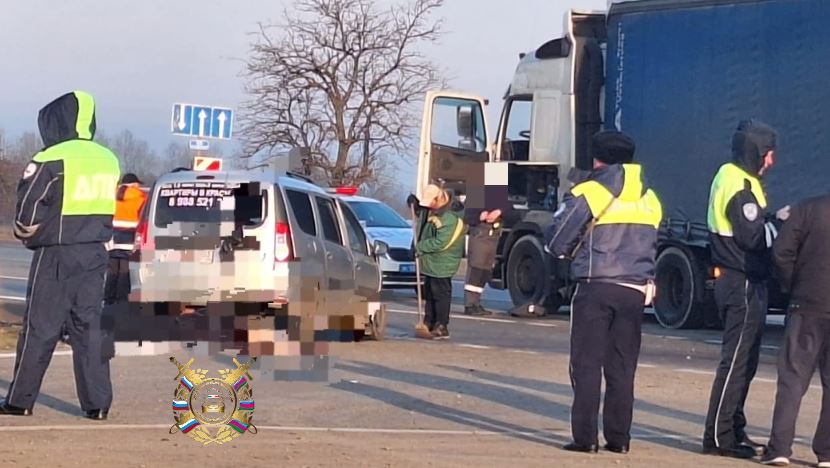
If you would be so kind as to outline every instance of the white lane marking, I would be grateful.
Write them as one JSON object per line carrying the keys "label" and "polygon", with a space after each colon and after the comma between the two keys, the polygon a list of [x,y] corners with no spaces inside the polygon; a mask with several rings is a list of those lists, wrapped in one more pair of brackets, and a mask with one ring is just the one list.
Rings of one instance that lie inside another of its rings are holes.
{"label": "white lane marking", "polygon": [[687,373],[702,375],[714,376],[716,372],[693,369],[688,369],[683,368],[679,369],[675,369],[676,372],[680,372]]}
{"label": "white lane marking", "polygon": [[476,349],[494,349],[490,346],[481,345],[471,344],[462,343],[457,346],[462,347]]}
{"label": "white lane marking", "polygon": [[[531,321],[521,321],[517,320],[483,317],[469,316],[462,314],[454,314],[450,317],[466,320],[480,321],[485,322],[500,323],[523,324],[540,327],[546,327],[550,328],[557,327],[557,324],[535,322]],[[387,309],[387,312],[411,315],[417,315],[417,311],[400,309]]]}
{"label": "white lane marking", "polygon": [[657,368],[660,366],[652,364],[638,363],[638,367],[647,368]]}
{"label": "white lane marking", "polygon": [[10,296],[0,295],[0,300],[6,301],[21,302],[25,302],[26,298],[25,297],[15,296]]}
{"label": "white lane marking", "polygon": [[0,279],[12,280],[21,281],[28,281],[28,278],[24,277],[10,276],[0,275]]}
{"label": "white lane marking", "polygon": [[538,355],[540,353],[536,351],[524,350],[511,349],[510,352],[522,354]]}
{"label": "white lane marking", "polygon": [[[356,427],[326,427],[304,426],[267,426],[257,425],[258,430],[286,432],[323,432],[346,433],[381,434],[441,435],[474,436],[491,436],[514,435],[534,436],[538,437],[553,436],[561,437],[572,435],[569,430],[514,431],[510,430],[453,430],[431,429],[403,429]],[[50,430],[65,431],[133,430],[152,429],[169,429],[171,424],[108,424],[104,425],[90,424],[77,424],[75,425],[45,425],[23,426],[0,426],[0,432],[39,431]],[[690,436],[643,433],[644,434],[633,434],[633,438],[641,440],[698,440]]]}
{"label": "white lane marking", "polygon": [[722,345],[722,340],[705,340],[704,343],[716,345]]}
{"label": "white lane marking", "polygon": [[[72,350],[58,350],[53,352],[53,356],[71,356],[72,354]],[[10,359],[16,358],[17,353],[0,353],[0,358],[12,358]]]}
{"label": "white lane marking", "polygon": [[779,350],[780,348],[779,346],[771,345],[762,345],[761,347],[762,349],[775,350]]}

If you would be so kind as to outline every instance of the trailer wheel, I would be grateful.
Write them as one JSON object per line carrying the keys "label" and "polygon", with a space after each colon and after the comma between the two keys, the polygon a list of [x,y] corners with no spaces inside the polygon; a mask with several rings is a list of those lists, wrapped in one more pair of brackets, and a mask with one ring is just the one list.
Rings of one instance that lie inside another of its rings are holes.
{"label": "trailer wheel", "polygon": [[519,306],[530,303],[539,304],[543,302],[549,280],[549,276],[545,253],[539,240],[533,235],[526,235],[517,241],[510,250],[507,268],[508,289],[514,305]]}
{"label": "trailer wheel", "polygon": [[671,247],[663,251],[659,256],[656,263],[656,278],[657,294],[654,305],[655,313],[658,322],[664,327],[672,329],[683,329],[700,328],[703,324],[704,315],[703,304],[697,299],[700,295],[704,286],[696,259],[690,254],[679,248]]}

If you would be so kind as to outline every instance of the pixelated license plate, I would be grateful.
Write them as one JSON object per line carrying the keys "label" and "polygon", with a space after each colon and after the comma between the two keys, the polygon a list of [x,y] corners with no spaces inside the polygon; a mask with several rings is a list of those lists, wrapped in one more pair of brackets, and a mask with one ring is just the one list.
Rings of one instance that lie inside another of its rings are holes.
{"label": "pixelated license plate", "polygon": [[400,273],[415,273],[415,265],[413,264],[402,264],[404,265],[400,265],[399,270]]}

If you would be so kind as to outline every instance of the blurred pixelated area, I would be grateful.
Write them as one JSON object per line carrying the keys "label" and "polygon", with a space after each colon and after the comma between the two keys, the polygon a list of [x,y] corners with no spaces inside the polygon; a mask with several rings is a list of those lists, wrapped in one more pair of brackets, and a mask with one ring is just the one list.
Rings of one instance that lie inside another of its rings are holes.
{"label": "blurred pixelated area", "polygon": [[[288,207],[274,196],[274,187],[260,182],[232,183],[225,180],[195,180],[163,182],[158,188],[158,196],[148,220],[153,233],[130,258],[132,290],[128,303],[105,306],[103,326],[114,337],[116,354],[164,355],[180,352],[208,355],[230,352],[258,358],[256,367],[278,379],[327,380],[330,357],[346,351],[348,346],[369,337],[382,338],[382,330],[378,325],[385,310],[380,298],[379,277],[376,289],[358,285],[351,271],[343,272],[342,266],[324,268],[319,258],[305,260],[291,244],[305,242],[297,232],[301,221],[290,218]],[[269,213],[275,213],[278,222],[266,222]],[[294,229],[293,241],[289,229]]]}

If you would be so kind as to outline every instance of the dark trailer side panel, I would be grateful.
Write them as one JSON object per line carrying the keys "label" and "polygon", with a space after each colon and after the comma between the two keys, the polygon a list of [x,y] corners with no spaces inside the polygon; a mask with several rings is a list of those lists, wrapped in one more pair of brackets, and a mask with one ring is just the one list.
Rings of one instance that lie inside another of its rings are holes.
{"label": "dark trailer side panel", "polygon": [[830,0],[705,1],[701,0],[650,0],[614,5],[609,13],[608,34],[605,125],[630,133],[637,143],[637,158],[663,202],[666,217],[683,218],[705,224],[709,186],[717,168],[731,157],[731,137],[739,120],[754,117],[773,125],[780,133],[775,167],[765,179],[772,210],[828,191],[830,155]]}

